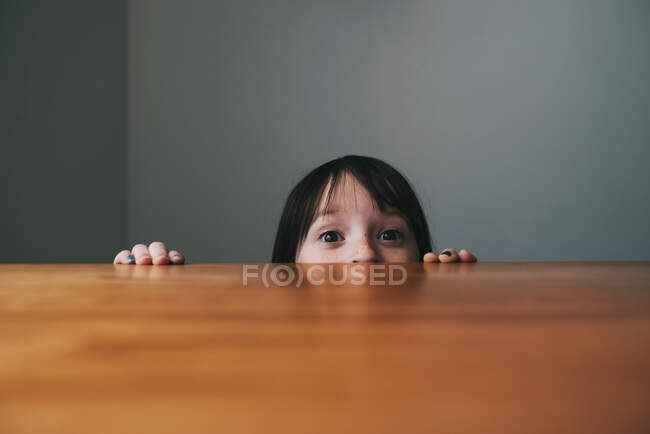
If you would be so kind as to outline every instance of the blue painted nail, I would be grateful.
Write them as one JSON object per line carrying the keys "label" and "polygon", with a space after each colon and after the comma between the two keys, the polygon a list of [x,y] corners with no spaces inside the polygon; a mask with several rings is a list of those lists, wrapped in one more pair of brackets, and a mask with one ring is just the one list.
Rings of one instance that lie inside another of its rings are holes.
{"label": "blue painted nail", "polygon": [[127,258],[129,261],[133,261],[134,259],[134,257],[130,255],[128,255]]}

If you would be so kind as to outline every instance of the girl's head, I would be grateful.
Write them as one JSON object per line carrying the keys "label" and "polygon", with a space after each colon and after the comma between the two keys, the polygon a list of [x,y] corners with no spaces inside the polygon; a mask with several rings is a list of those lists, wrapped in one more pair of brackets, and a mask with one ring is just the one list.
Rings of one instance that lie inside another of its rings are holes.
{"label": "girl's head", "polygon": [[417,197],[406,179],[390,165],[376,158],[350,155],[327,162],[312,171],[294,187],[287,200],[279,224],[273,252],[272,262],[404,262],[421,261],[424,254],[432,250],[428,225]]}

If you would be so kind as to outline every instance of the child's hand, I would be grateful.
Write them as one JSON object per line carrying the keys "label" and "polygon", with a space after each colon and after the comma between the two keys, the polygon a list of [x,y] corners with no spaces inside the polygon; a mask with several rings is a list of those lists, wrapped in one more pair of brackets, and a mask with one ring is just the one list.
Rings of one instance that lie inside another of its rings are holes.
{"label": "child's hand", "polygon": [[457,252],[453,249],[444,249],[440,255],[433,252],[426,253],[423,258],[423,262],[439,262],[443,263],[454,262],[476,262],[477,258],[467,250],[463,249]]}
{"label": "child's hand", "polygon": [[158,241],[150,243],[149,247],[143,244],[137,244],[130,250],[123,250],[118,253],[115,258],[113,264],[140,264],[147,265],[184,264],[184,256],[176,250],[169,251],[164,243]]}

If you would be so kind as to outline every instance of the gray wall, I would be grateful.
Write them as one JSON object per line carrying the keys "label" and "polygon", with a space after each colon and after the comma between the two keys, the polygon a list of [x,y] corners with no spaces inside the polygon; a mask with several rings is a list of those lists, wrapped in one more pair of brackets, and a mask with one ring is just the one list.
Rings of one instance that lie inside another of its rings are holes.
{"label": "gray wall", "polygon": [[393,163],[411,179],[424,203],[437,246],[471,249],[482,260],[650,260],[650,82],[650,4],[647,0],[433,1],[149,1],[131,1],[129,196],[129,244],[161,239],[185,252],[191,261],[268,261],[282,204],[288,191],[309,169],[331,158],[350,153],[370,154]]}
{"label": "gray wall", "polygon": [[0,262],[105,262],[112,259],[111,253],[126,243],[126,157],[127,97],[126,93],[127,27],[127,1],[66,1],[0,0]]}
{"label": "gray wall", "polygon": [[0,262],[110,262],[118,249],[158,239],[184,251],[192,262],[268,261],[281,208],[289,189],[311,168],[331,158],[351,153],[373,155],[391,162],[410,178],[423,201],[437,246],[471,249],[482,260],[650,260],[650,80],[650,4],[647,0],[431,1],[285,1],[12,1],[0,0],[0,200]]}

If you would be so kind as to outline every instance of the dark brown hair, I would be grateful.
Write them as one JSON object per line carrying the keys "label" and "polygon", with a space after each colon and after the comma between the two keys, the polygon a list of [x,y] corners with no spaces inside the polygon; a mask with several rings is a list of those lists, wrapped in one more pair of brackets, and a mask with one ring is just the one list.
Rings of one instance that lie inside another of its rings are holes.
{"label": "dark brown hair", "polygon": [[[325,210],[329,205],[332,195],[338,183],[348,174],[354,177],[369,193],[380,210],[384,211],[389,207],[395,208],[405,216],[417,242],[420,261],[425,253],[432,251],[431,237],[426,219],[418,199],[406,178],[393,167],[381,160],[367,156],[348,155],[328,162],[314,169],[299,182],[290,193],[285,204],[280,220],[273,249],[272,262],[276,263],[281,262],[287,263],[294,262],[298,247],[305,238],[317,212],[322,196],[326,193]],[[330,188],[325,193],[328,183]]]}

